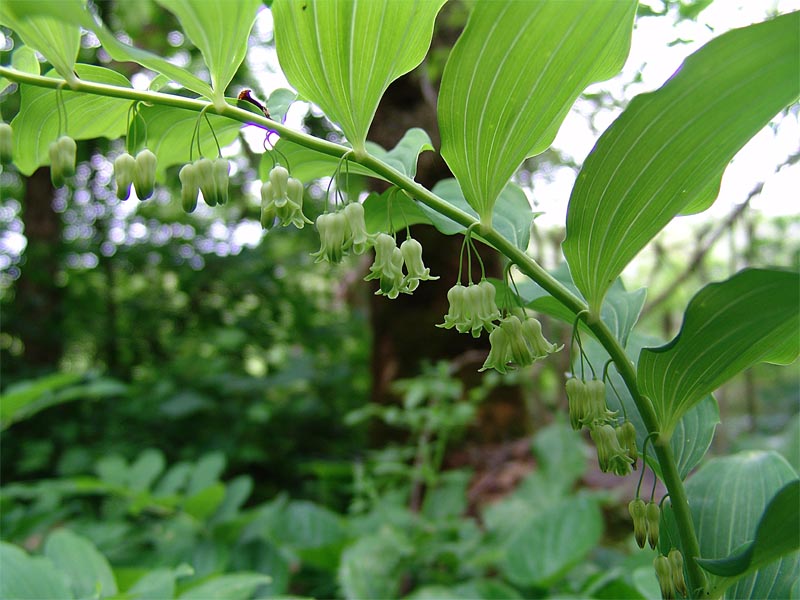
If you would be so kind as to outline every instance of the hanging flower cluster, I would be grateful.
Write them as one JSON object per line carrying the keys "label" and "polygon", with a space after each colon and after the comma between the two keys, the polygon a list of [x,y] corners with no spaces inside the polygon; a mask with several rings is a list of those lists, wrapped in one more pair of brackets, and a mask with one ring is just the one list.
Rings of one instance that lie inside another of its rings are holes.
{"label": "hanging flower cluster", "polygon": [[303,228],[306,223],[311,223],[303,213],[303,206],[304,188],[302,182],[290,176],[288,170],[280,165],[277,165],[270,170],[268,181],[263,182],[261,189],[261,225],[266,229],[270,229],[274,226],[276,217],[281,226],[293,225],[299,229]]}
{"label": "hanging flower cluster", "polygon": [[680,551],[673,548],[667,556],[659,555],[654,560],[654,567],[662,596],[666,600],[672,600],[679,596],[688,596],[688,590],[686,586],[683,568],[683,558]]}
{"label": "hanging flower cluster", "polygon": [[198,192],[202,192],[203,198],[208,206],[225,205],[228,200],[228,189],[230,165],[228,160],[221,157],[213,160],[205,158],[184,165],[179,172],[179,177],[181,184],[181,201],[185,212],[193,212],[197,206]]}
{"label": "hanging flower cluster", "polygon": [[573,429],[579,430],[583,427],[588,428],[597,448],[599,467],[604,472],[612,472],[620,476],[624,476],[637,466],[638,452],[636,444],[636,431],[634,425],[626,419],[621,425],[613,426],[617,413],[608,409],[606,402],[605,384],[602,380],[594,379],[586,381],[573,377],[567,380],[566,389],[569,405],[570,423]]}
{"label": "hanging flower cluster", "polygon": [[489,355],[480,371],[492,368],[501,373],[506,373],[509,363],[519,367],[531,365],[537,360],[544,358],[559,349],[556,344],[551,343],[545,339],[542,333],[541,323],[533,317],[523,316],[522,320],[514,314],[502,319],[499,325],[491,332],[489,337],[491,346]]}
{"label": "hanging flower cluster", "polygon": [[477,284],[470,283],[467,287],[457,283],[448,292],[449,310],[443,323],[436,326],[448,329],[455,327],[460,334],[470,332],[474,338],[478,338],[483,330],[490,332],[495,329],[494,321],[500,319],[501,315],[496,303],[496,288],[487,280],[483,279]]}
{"label": "hanging flower cluster", "polygon": [[125,200],[129,199],[131,184],[134,188],[137,196],[140,200],[146,200],[154,193],[157,164],[157,159],[154,153],[148,149],[144,149],[137,154],[135,158],[126,152],[121,154],[115,159],[114,166],[115,179],[117,188],[116,194],[118,199]]}

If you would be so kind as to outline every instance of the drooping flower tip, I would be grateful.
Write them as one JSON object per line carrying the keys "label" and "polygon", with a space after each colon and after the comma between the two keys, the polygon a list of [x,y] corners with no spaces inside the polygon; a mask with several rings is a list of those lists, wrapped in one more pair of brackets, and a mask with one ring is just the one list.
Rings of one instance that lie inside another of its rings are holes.
{"label": "drooping flower tip", "polygon": [[634,536],[638,546],[643,549],[648,538],[647,537],[646,505],[643,499],[637,497],[629,503],[628,507],[634,526]]}

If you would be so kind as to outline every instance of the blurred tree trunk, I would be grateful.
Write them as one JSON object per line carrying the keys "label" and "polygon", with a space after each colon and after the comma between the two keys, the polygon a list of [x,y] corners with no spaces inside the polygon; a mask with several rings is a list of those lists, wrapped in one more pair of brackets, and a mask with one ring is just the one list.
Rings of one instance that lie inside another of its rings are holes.
{"label": "blurred tree trunk", "polygon": [[6,324],[9,330],[20,337],[24,345],[21,368],[35,372],[41,372],[56,369],[63,353],[63,309],[64,289],[57,284],[57,276],[60,266],[62,251],[61,232],[62,224],[60,216],[52,209],[53,191],[48,167],[41,167],[27,179],[22,211],[22,215],[27,243],[20,277],[16,285],[14,308],[18,317],[15,322]]}

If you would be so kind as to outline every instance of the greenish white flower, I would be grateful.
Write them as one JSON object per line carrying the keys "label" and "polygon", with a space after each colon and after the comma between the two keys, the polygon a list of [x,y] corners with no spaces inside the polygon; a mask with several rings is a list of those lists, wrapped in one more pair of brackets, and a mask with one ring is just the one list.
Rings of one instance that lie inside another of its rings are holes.
{"label": "greenish white flower", "polygon": [[181,201],[183,209],[188,213],[192,212],[196,209],[200,184],[200,180],[198,171],[196,165],[192,163],[188,163],[183,166],[179,172],[179,177],[181,184]]}
{"label": "greenish white flower", "polygon": [[116,185],[116,195],[119,200],[127,200],[130,196],[130,189],[134,179],[135,169],[135,158],[125,151],[115,159],[114,165],[114,169]]}
{"label": "greenish white flower", "polygon": [[683,567],[684,563],[682,555],[680,551],[674,548],[669,553],[667,557],[670,565],[674,589],[682,596],[688,596],[688,591],[686,586]]}
{"label": "greenish white flower", "polygon": [[142,200],[150,198],[154,192],[157,163],[156,155],[148,149],[144,149],[135,156],[133,184],[138,198]]}
{"label": "greenish white flower", "polygon": [[447,292],[450,305],[448,313],[445,317],[445,322],[436,326],[449,329],[454,327],[461,333],[470,332],[475,339],[480,336],[481,331],[485,329],[490,332],[495,328],[493,321],[500,319],[500,313],[495,302],[495,288],[489,281],[483,280],[477,284],[471,284],[466,287],[457,284]]}
{"label": "greenish white flower", "polygon": [[51,181],[55,187],[60,187],[64,185],[65,179],[74,175],[76,170],[76,162],[77,146],[75,140],[68,136],[62,136],[49,145],[49,156],[51,164]]}
{"label": "greenish white flower", "polygon": [[337,212],[333,213],[325,213],[319,216],[316,221],[316,226],[320,236],[320,250],[311,255],[316,258],[315,262],[327,261],[331,263],[337,263],[341,262],[344,252],[347,233],[347,225],[346,218],[342,212]]}
{"label": "greenish white flower", "polygon": [[637,497],[629,503],[628,507],[634,526],[634,536],[638,546],[644,548],[647,538],[647,523],[645,514],[646,510],[645,501]]}
{"label": "greenish white flower", "polygon": [[646,507],[646,514],[648,537],[648,542],[651,548],[655,549],[658,544],[660,525],[660,509],[658,504],[654,502],[649,502]]}
{"label": "greenish white flower", "polygon": [[430,269],[424,266],[422,256],[423,246],[416,240],[412,238],[408,238],[401,244],[400,249],[405,265],[407,272],[403,282],[404,291],[409,292],[413,292],[418,286],[420,281],[436,280],[440,277],[430,275]]}
{"label": "greenish white flower", "polygon": [[590,430],[590,434],[596,446],[598,458],[598,463],[601,471],[606,472],[611,471],[618,475],[623,476],[627,474],[630,470],[631,459],[627,455],[618,442],[614,428],[607,424],[598,425],[596,423]]}

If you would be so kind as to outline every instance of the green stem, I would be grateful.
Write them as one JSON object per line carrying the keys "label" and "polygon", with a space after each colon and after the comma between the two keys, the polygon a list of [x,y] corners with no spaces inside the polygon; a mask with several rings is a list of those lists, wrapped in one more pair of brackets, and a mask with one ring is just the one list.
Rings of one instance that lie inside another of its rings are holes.
{"label": "green stem", "polygon": [[[188,110],[208,112],[275,131],[283,138],[315,151],[339,158],[350,152],[348,159],[371,170],[440,214],[468,228],[478,226],[479,222],[475,217],[449,203],[387,164],[367,154],[354,152],[350,148],[295,131],[265,117],[231,105],[220,106],[207,101],[80,80],[70,83],[70,91],[87,93],[163,105]],[[705,589],[706,581],[704,574],[693,558],[699,557],[699,548],[684,487],[669,442],[659,438],[654,447],[662,473],[662,478],[669,493],[673,511],[682,542],[692,596]],[[576,315],[587,310],[587,305],[548,273],[539,264],[492,228],[480,229],[483,238],[516,265],[525,274]],[[639,393],[634,366],[608,328],[601,320],[584,317],[585,323],[611,357],[631,394],[648,432],[659,432],[659,424],[652,403]],[[39,76],[0,66],[0,75],[17,82],[55,89],[65,84],[63,80]]]}

